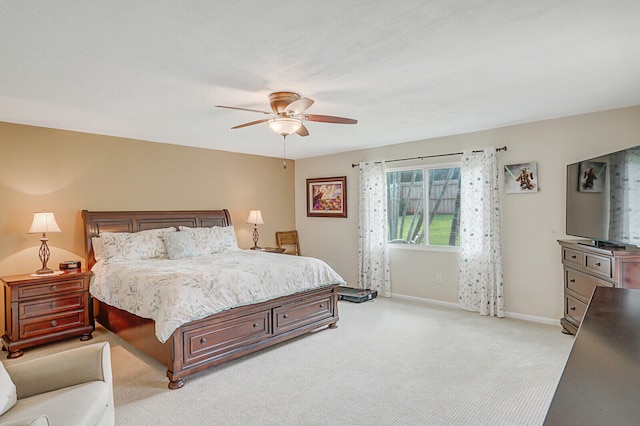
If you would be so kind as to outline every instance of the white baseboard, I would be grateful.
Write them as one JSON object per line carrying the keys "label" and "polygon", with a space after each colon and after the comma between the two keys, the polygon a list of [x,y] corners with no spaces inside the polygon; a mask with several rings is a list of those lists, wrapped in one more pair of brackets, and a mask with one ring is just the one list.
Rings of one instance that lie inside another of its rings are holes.
{"label": "white baseboard", "polygon": [[[522,314],[514,312],[505,312],[505,317],[523,320],[547,325],[560,326],[559,319],[549,318],[530,315]],[[429,304],[458,309],[457,307],[457,303],[448,302],[432,299],[423,298],[392,293],[392,298]]]}

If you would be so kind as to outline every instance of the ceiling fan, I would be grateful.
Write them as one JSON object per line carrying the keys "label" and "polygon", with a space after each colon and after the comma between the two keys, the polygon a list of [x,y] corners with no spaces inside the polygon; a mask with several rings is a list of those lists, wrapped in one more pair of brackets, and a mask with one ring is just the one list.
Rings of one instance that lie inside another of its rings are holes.
{"label": "ceiling fan", "polygon": [[304,113],[314,102],[314,100],[304,97],[297,93],[285,91],[270,93],[269,99],[272,112],[229,106],[217,105],[215,107],[260,113],[272,116],[272,117],[241,124],[231,128],[236,129],[267,122],[271,130],[285,138],[289,135],[294,133],[304,137],[309,135],[307,128],[303,125],[303,121],[345,124],[356,124],[357,120],[348,118],[324,115],[310,114]]}

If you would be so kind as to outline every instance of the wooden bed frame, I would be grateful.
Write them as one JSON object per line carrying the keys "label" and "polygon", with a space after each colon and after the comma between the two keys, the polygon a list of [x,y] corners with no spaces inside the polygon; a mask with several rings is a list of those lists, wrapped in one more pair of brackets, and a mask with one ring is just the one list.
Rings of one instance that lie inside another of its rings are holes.
{"label": "wooden bed frame", "polygon": [[[183,387],[185,377],[208,368],[290,339],[323,327],[336,328],[338,319],[338,296],[336,284],[222,312],[185,324],[176,330],[164,344],[156,338],[154,320],[142,318],[97,300],[97,319],[102,325],[150,356],[167,366],[170,390]],[[174,226],[203,227],[232,225],[229,212],[225,210],[195,211],[100,212],[82,211],[85,235],[85,257],[89,270],[95,263],[91,239],[103,232],[132,232]]]}

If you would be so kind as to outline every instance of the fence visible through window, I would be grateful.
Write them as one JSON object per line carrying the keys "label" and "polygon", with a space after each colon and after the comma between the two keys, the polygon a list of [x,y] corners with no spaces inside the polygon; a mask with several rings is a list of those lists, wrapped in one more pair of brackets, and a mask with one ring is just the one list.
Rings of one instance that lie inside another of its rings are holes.
{"label": "fence visible through window", "polygon": [[[459,193],[460,195],[459,167],[416,169],[387,172],[387,178],[389,242],[394,243],[420,245],[434,245],[455,246],[459,244],[458,239],[460,204]],[[425,211],[429,212],[427,216],[427,226],[425,230]],[[429,196],[425,197],[426,192]]]}

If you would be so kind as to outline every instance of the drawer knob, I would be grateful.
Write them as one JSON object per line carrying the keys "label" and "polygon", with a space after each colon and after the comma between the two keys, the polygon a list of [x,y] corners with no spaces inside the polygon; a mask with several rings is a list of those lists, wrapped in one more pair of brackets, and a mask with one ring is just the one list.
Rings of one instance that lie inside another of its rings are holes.
{"label": "drawer knob", "polygon": [[577,307],[574,306],[570,307],[571,312],[572,311],[575,311],[577,309],[575,308]]}
{"label": "drawer knob", "polygon": [[56,302],[51,302],[50,305],[51,308],[55,308],[56,306]]}
{"label": "drawer knob", "polygon": [[574,280],[573,278],[569,280],[571,283],[575,283],[575,278]]}
{"label": "drawer knob", "polygon": [[320,308],[324,308],[324,304],[320,304],[319,307]]}
{"label": "drawer knob", "polygon": [[207,339],[205,338],[201,338],[200,342],[201,344],[205,344],[207,343]]}
{"label": "drawer knob", "polygon": [[253,328],[258,328],[259,327],[258,323],[253,323]]}
{"label": "drawer knob", "polygon": [[577,257],[576,255],[571,255],[570,258],[575,260]]}
{"label": "drawer knob", "polygon": [[284,314],[283,317],[284,319],[288,319],[289,318],[288,314]]}
{"label": "drawer knob", "polygon": [[601,263],[599,262],[594,262],[594,264],[596,267],[600,267],[601,265]]}
{"label": "drawer knob", "polygon": [[50,288],[51,291],[55,291],[57,289],[56,285],[52,285]]}
{"label": "drawer knob", "polygon": [[58,326],[56,325],[58,324],[56,320],[52,320],[54,321],[50,321],[52,322],[50,323],[52,327]]}

